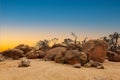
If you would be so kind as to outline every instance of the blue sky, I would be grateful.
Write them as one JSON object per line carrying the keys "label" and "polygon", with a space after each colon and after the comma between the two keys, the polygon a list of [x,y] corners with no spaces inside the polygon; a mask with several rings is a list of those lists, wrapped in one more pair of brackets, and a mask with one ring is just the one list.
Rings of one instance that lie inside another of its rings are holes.
{"label": "blue sky", "polygon": [[104,25],[115,24],[113,25],[119,26],[120,18],[120,1],[118,0],[1,0],[2,10],[1,9],[2,14],[2,18],[4,22],[18,22],[16,23],[22,22],[26,23],[26,24],[30,22],[37,24],[42,23],[46,23],[51,24],[49,23],[62,24],[68,24],[77,25],[84,24],[97,25],[102,23]]}
{"label": "blue sky", "polygon": [[[39,38],[35,37],[36,35],[44,37],[44,38],[57,36],[57,37],[61,36],[60,38],[65,35],[69,33],[67,32],[73,32],[77,34],[79,37],[83,33],[86,35],[84,36],[95,37],[104,36],[104,35],[115,32],[115,31],[120,32],[120,0],[0,0],[0,9],[1,33],[0,33],[3,40],[8,38],[8,33],[10,37],[9,38],[14,41],[15,33],[18,37],[19,36],[20,41],[23,36],[25,39],[25,40],[29,39],[29,38],[25,36],[33,35],[31,36],[37,40]],[[21,30],[21,34],[20,32]]]}

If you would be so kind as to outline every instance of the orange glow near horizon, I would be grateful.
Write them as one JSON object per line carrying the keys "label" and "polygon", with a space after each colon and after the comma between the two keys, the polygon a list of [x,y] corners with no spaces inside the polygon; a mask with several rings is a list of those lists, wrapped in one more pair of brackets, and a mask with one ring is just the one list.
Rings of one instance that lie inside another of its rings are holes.
{"label": "orange glow near horizon", "polygon": [[0,51],[5,51],[3,50],[11,49],[20,44],[26,44],[30,46],[35,46],[36,42],[40,41],[38,40],[43,40],[45,39],[50,40],[56,37],[57,38],[60,40],[57,42],[61,42],[65,39],[63,38],[69,38],[74,39],[73,35],[72,37],[70,33],[71,31],[75,32],[76,36],[78,36],[78,41],[80,41],[84,40],[85,37],[88,37],[87,41],[89,39],[96,39],[101,37],[102,36],[106,35],[106,33],[94,32],[89,31],[88,29],[84,29],[84,32],[87,32],[85,33],[83,33],[83,30],[79,30],[79,31],[75,29],[74,31],[70,29],[71,30],[66,29],[60,30],[62,29],[47,29],[43,27],[44,28],[29,28],[23,27],[25,28],[18,27],[16,28],[12,27],[8,27],[4,26],[1,28],[0,35]]}
{"label": "orange glow near horizon", "polygon": [[[31,46],[35,46],[36,44],[40,39],[32,39],[31,37],[31,40],[23,40],[15,39],[17,40],[13,39],[8,39],[10,40],[5,39],[0,41],[0,51],[5,51],[3,50],[11,49],[20,44],[25,44]],[[59,39],[58,43],[61,43],[63,40],[64,39]],[[81,41],[85,38],[81,39],[83,38],[78,38],[78,41]],[[45,40],[43,39],[42,39],[40,40]],[[52,45],[52,43],[49,44]],[[73,37],[72,39],[74,39]]]}

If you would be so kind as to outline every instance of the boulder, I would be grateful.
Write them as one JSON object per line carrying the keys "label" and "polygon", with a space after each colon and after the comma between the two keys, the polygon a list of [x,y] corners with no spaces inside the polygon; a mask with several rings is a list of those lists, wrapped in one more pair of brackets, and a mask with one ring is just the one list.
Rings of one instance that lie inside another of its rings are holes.
{"label": "boulder", "polygon": [[105,41],[101,40],[90,40],[86,42],[83,46],[82,51],[86,53],[88,57],[89,60],[92,60],[100,62],[104,62],[106,55],[107,50],[108,52],[108,45]]}
{"label": "boulder", "polygon": [[21,44],[17,46],[13,49],[19,49],[23,51],[24,53],[25,54],[30,51],[30,49],[28,45]]}
{"label": "boulder", "polygon": [[39,50],[34,53],[38,53],[39,54],[38,58],[44,58],[46,54],[44,51],[40,50]]}
{"label": "boulder", "polygon": [[3,56],[5,56],[7,58],[18,59],[25,56],[23,53],[24,53],[22,50],[18,49],[10,49],[8,50],[7,50],[3,52],[2,51]]}
{"label": "boulder", "polygon": [[109,61],[120,62],[120,54],[112,51],[108,51],[107,54],[108,59]]}
{"label": "boulder", "polygon": [[48,61],[49,60],[54,60],[57,54],[58,55],[62,56],[60,55],[66,51],[66,48],[64,47],[55,47],[57,48],[53,48],[47,51],[45,56],[44,59],[44,60]]}
{"label": "boulder", "polygon": [[79,63],[80,63],[80,52],[77,50],[67,50],[65,53],[65,58],[66,62],[72,65]]}
{"label": "boulder", "polygon": [[82,65],[84,65],[87,61],[87,56],[84,52],[80,52],[77,50],[67,50],[65,53],[65,58],[66,62],[72,65],[79,63]]}
{"label": "boulder", "polygon": [[63,63],[63,64],[67,63],[64,56],[65,54],[65,52],[60,52],[62,53],[59,53],[55,56],[54,61],[57,63]]}

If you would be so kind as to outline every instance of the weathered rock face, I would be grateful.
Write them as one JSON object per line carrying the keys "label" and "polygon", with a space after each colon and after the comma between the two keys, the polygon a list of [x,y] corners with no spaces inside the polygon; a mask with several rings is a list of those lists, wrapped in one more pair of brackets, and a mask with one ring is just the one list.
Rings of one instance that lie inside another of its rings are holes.
{"label": "weathered rock face", "polygon": [[109,61],[120,62],[120,54],[115,52],[109,51],[108,50],[107,55]]}
{"label": "weathered rock face", "polygon": [[84,65],[87,61],[87,56],[84,52],[80,52],[77,50],[68,50],[65,52],[65,56],[64,56],[67,63],[71,64],[71,65],[75,64],[79,64]]}
{"label": "weathered rock face", "polygon": [[18,49],[10,49],[8,50],[7,50],[3,52],[2,51],[3,56],[8,57],[6,58],[18,59],[25,56],[23,53],[24,53],[22,50]]}
{"label": "weathered rock face", "polygon": [[66,48],[64,47],[57,47],[52,49],[51,49],[46,52],[46,56],[43,58],[46,60],[54,60],[56,55],[60,54],[60,55],[66,51]]}
{"label": "weathered rock face", "polygon": [[65,54],[65,52],[60,52],[62,53],[59,53],[55,56],[54,61],[57,63],[64,63],[62,64],[67,63],[64,56]]}
{"label": "weathered rock face", "polygon": [[104,61],[106,54],[107,50],[108,52],[108,45],[105,41],[101,40],[90,40],[86,42],[83,46],[83,47],[82,51],[86,53],[88,55],[88,59],[91,60],[97,61],[100,62],[104,62]]}
{"label": "weathered rock face", "polygon": [[86,64],[88,62],[88,58],[86,53],[84,52],[80,52],[80,62],[83,67],[85,63]]}

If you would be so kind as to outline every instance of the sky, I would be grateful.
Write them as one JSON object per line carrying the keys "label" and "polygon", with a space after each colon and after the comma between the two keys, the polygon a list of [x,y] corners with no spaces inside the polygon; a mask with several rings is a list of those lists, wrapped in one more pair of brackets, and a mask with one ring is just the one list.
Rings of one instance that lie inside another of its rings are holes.
{"label": "sky", "polygon": [[22,43],[24,44],[35,45],[36,42],[40,40],[49,39],[56,37],[61,41],[65,38],[73,38],[69,32],[73,32],[78,36],[78,40],[83,40],[86,36],[90,39],[94,39],[105,36],[114,32],[120,32],[120,0],[0,0],[0,51],[10,48]]}

